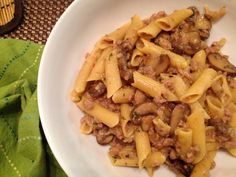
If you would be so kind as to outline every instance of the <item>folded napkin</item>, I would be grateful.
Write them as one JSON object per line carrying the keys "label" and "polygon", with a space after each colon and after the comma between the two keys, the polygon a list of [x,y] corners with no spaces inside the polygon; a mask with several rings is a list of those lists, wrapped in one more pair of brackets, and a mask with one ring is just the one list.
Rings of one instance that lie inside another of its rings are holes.
{"label": "folded napkin", "polygon": [[44,137],[40,123],[37,102],[37,94],[36,90],[37,86],[37,80],[38,68],[41,56],[43,50],[43,46],[30,42],[11,39],[0,39],[0,177],[66,177],[66,175],[57,163],[50,150]]}

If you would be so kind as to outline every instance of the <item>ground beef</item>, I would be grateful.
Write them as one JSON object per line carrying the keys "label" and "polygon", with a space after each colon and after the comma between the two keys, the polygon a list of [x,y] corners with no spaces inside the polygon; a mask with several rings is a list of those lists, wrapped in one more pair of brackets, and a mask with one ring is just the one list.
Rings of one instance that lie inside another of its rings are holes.
{"label": "ground beef", "polygon": [[120,106],[119,104],[115,104],[110,97],[109,99],[105,97],[101,97],[97,99],[98,103],[100,104],[104,107],[110,110],[111,111],[116,112],[120,112]]}
{"label": "ground beef", "polygon": [[169,33],[165,32],[161,32],[154,41],[154,43],[160,46],[165,49],[170,50],[172,50],[171,37]]}
{"label": "ground beef", "polygon": [[96,81],[92,82],[89,82],[87,86],[87,89],[86,89],[90,96],[94,98],[97,98],[103,95],[106,91],[106,87],[102,81]]}
{"label": "ground beef", "polygon": [[86,110],[90,110],[93,109],[94,105],[94,101],[91,99],[84,99],[83,102],[83,104]]}
{"label": "ground beef", "polygon": [[154,76],[156,76],[156,72],[154,71],[153,67],[149,66],[141,66],[140,68],[139,66],[138,72],[144,75],[153,79],[157,78]]}

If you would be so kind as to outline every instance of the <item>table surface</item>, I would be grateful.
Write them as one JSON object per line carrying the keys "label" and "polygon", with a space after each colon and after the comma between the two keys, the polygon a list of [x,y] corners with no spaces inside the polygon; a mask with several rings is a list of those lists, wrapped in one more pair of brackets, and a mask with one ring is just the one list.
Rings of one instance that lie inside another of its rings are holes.
{"label": "table surface", "polygon": [[23,18],[22,22],[16,29],[9,33],[5,34],[1,36],[0,37],[7,38],[12,38],[19,39],[28,40],[41,44],[45,44],[48,37],[53,27],[58,19],[65,10],[73,1],[74,0],[22,0],[23,6],[24,7],[23,12]]}

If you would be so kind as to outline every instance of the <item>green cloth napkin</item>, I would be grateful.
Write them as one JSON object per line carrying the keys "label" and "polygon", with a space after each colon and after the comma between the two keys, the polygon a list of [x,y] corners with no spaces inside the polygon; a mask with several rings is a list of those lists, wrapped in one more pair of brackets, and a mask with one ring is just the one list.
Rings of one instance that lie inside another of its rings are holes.
{"label": "green cloth napkin", "polygon": [[37,79],[38,69],[43,48],[43,46],[30,42],[11,39],[0,39],[0,177],[66,177],[66,175],[57,163],[50,150],[44,137],[40,123],[37,101],[37,95],[36,91],[37,85]]}

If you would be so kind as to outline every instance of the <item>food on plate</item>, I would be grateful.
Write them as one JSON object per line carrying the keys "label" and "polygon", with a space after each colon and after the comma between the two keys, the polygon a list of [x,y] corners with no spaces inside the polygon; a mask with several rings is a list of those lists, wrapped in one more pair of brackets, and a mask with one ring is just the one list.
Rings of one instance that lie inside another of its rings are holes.
{"label": "food on plate", "polygon": [[214,166],[214,160],[217,150],[223,149],[229,152],[232,156],[236,156],[236,67],[230,63],[229,57],[220,52],[226,41],[223,37],[208,47],[206,41],[209,37],[213,23],[225,15],[226,11],[224,6],[218,11],[212,11],[206,6],[202,15],[196,7],[190,7],[186,9],[176,10],[169,15],[163,11],[154,14],[150,17],[142,20],[138,15],[134,15],[130,21],[113,32],[102,37],[96,44],[91,53],[87,55],[84,63],[78,75],[72,95],[72,99],[75,103],[85,114],[81,121],[81,132],[85,134],[93,134],[100,145],[110,145],[109,156],[113,165],[118,166],[124,166],[140,168],[145,168],[151,177],[155,169],[165,164],[179,176],[192,177],[209,176],[209,172]]}

